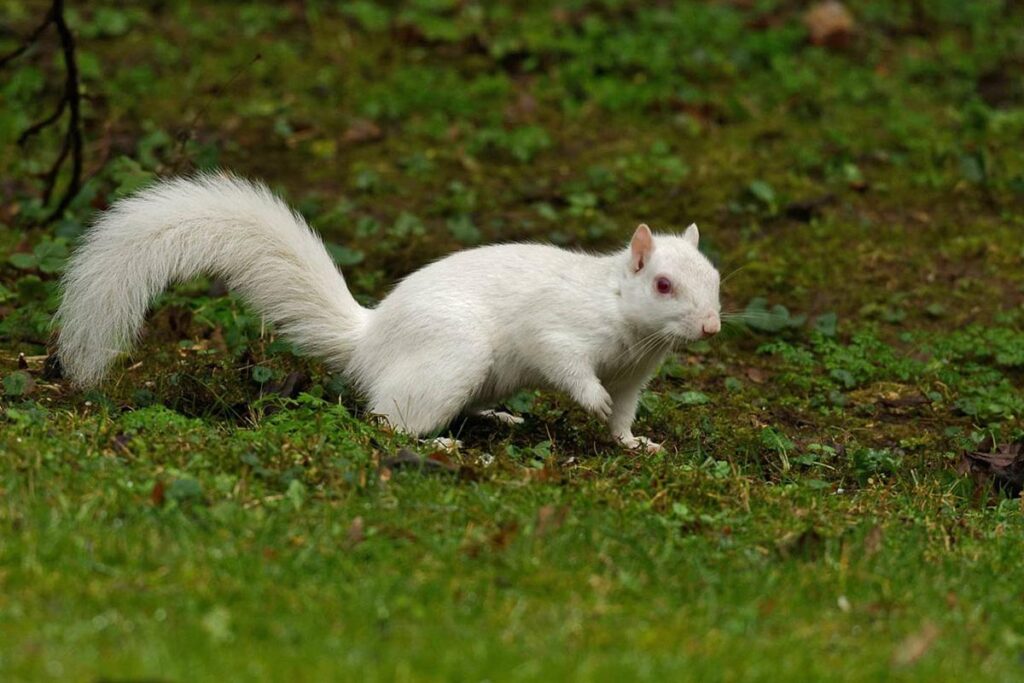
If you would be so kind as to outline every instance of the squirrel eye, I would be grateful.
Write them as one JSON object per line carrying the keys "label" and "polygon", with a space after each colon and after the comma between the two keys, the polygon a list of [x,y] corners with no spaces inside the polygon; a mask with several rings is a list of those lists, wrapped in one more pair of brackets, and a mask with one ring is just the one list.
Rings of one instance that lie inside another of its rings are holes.
{"label": "squirrel eye", "polygon": [[658,277],[655,281],[655,286],[658,293],[663,294],[670,294],[673,288],[671,282],[668,278],[664,277]]}

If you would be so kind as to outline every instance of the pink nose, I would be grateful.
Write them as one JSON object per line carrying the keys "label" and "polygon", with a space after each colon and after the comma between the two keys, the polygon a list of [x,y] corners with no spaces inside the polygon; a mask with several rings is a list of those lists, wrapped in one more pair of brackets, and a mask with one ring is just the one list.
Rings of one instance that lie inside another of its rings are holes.
{"label": "pink nose", "polygon": [[711,313],[704,321],[702,325],[702,330],[703,336],[708,337],[718,333],[721,328],[720,319],[717,313]]}

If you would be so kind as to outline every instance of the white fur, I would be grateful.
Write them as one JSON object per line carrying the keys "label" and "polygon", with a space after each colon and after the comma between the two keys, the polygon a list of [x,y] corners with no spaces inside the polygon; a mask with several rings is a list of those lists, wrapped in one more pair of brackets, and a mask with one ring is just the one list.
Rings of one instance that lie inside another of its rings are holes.
{"label": "white fur", "polygon": [[[58,314],[60,359],[71,380],[82,386],[98,383],[115,357],[136,339],[149,304],[167,286],[202,273],[216,273],[298,347],[344,373],[368,397],[371,410],[406,432],[423,435],[444,426],[462,412],[484,410],[521,388],[541,386],[561,390],[609,424],[616,438],[629,447],[656,449],[658,445],[632,435],[631,428],[640,391],[673,345],[718,331],[718,272],[696,248],[698,233],[694,225],[683,236],[653,235],[642,225],[628,249],[601,257],[537,244],[504,244],[458,252],[409,275],[372,311],[358,306],[322,245],[306,224],[263,186],[223,175],[163,181],[117,204],[101,217],[72,259],[64,281],[64,298]],[[670,296],[656,292],[655,278],[667,277],[675,284]]]}

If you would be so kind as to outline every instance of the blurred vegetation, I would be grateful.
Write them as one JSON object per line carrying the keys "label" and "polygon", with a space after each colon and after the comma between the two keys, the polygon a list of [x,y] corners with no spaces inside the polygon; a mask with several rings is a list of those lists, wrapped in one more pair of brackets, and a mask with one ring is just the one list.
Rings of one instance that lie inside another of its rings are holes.
{"label": "blurred vegetation", "polygon": [[[83,187],[61,219],[49,223],[45,174],[59,154],[66,117],[19,145],[24,130],[56,111],[66,75],[53,31],[0,69],[0,674],[6,680],[167,679],[558,680],[806,680],[1016,680],[1024,647],[1021,503],[1016,456],[1024,439],[1024,7],[1010,0],[847,1],[850,25],[809,18],[810,3],[770,0],[641,3],[634,0],[492,3],[466,1],[202,3],[173,1],[71,3],[64,12],[77,41],[85,145]],[[98,392],[74,393],[45,360],[63,263],[97,210],[157,177],[215,167],[265,179],[320,230],[358,298],[371,305],[402,275],[457,248],[494,241],[535,240],[594,250],[618,247],[641,220],[665,231],[698,222],[704,248],[722,270],[730,327],[665,364],[645,397],[637,430],[670,446],[661,456],[624,455],[566,397],[526,391],[507,402],[527,423],[511,429],[471,420],[451,426],[466,446],[454,455],[435,454],[366,422],[358,396],[316,362],[298,356],[213,280],[185,283],[159,299],[141,346]],[[0,56],[16,49],[46,15],[48,2],[0,0]],[[404,446],[430,457],[421,465],[395,454]]]}

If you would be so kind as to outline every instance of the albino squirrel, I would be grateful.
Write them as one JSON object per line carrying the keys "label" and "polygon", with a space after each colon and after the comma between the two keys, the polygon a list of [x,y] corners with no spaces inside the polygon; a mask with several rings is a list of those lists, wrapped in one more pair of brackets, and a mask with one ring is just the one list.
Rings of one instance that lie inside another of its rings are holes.
{"label": "albino squirrel", "polygon": [[116,203],[98,219],[72,258],[63,281],[63,299],[56,317],[59,327],[58,353],[66,373],[79,387],[98,384],[115,358],[137,339],[151,301],[169,285],[203,274],[216,274],[301,351],[319,358],[351,380],[368,399],[370,410],[407,434],[424,435],[445,426],[462,412],[473,411],[514,423],[520,419],[487,409],[520,389],[542,386],[566,392],[584,408],[608,423],[615,438],[626,447],[659,450],[660,446],[631,432],[639,394],[672,347],[719,332],[719,273],[698,250],[698,228],[693,224],[681,235],[654,235],[646,225],[639,225],[626,249],[606,255],[592,255],[544,245],[516,243],[481,247],[454,253],[409,275],[373,310],[359,306],[316,233],[263,185],[219,174],[162,181]]}

